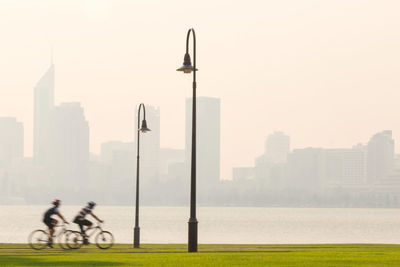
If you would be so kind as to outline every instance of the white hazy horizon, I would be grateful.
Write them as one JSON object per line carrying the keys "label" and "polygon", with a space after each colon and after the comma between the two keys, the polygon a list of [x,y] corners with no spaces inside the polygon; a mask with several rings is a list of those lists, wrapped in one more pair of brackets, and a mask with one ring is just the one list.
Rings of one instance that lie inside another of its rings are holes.
{"label": "white hazy horizon", "polygon": [[221,98],[221,178],[230,178],[232,167],[252,166],[256,157],[263,153],[266,136],[278,129],[291,136],[291,148],[314,147],[350,147],[360,142],[365,144],[373,134],[385,130],[393,130],[393,140],[400,140],[399,106],[400,88],[400,18],[398,14],[400,2],[351,0],[329,1],[210,1],[160,1],[81,0],[53,1],[5,0],[0,2],[0,29],[2,36],[0,47],[0,117],[11,116],[24,123],[25,145],[25,156],[32,156],[33,132],[33,88],[50,64],[51,52],[53,48],[55,68],[55,103],[80,101],[90,128],[90,152],[99,153],[101,143],[110,140],[133,141],[135,107],[140,102],[161,107],[161,147],[185,148],[185,98],[191,96],[191,75],[184,75],[175,71],[183,62],[187,28],[195,27],[197,40],[198,95]]}

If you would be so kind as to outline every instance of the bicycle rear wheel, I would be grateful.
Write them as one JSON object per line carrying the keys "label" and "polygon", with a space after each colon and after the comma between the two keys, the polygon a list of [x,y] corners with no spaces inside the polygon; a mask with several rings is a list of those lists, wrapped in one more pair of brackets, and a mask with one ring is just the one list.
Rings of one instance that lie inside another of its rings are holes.
{"label": "bicycle rear wheel", "polygon": [[39,250],[44,249],[49,241],[49,238],[50,236],[46,231],[42,230],[35,230],[29,235],[28,239],[29,245],[32,249]]}
{"label": "bicycle rear wheel", "polygon": [[95,241],[98,248],[103,249],[107,249],[111,248],[114,243],[114,238],[112,234],[110,232],[106,231],[102,231],[96,235]]}
{"label": "bicycle rear wheel", "polygon": [[71,234],[72,230],[66,230],[66,231],[60,234],[58,239],[59,245],[62,249],[69,249],[69,247],[67,245],[67,240],[66,240],[68,235]]}
{"label": "bicycle rear wheel", "polygon": [[67,231],[66,236],[65,234],[65,239],[67,247],[71,249],[78,249],[82,247],[84,240],[84,239],[80,232],[76,231]]}

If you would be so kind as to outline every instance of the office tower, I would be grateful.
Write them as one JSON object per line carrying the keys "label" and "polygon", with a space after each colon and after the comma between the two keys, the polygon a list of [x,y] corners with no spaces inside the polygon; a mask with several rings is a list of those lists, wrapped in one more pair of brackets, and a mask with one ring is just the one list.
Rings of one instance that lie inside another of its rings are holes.
{"label": "office tower", "polygon": [[[159,165],[160,176],[165,178],[169,173],[171,169],[172,168],[177,169],[175,168],[177,163],[184,163],[185,159],[185,151],[180,149],[165,148],[161,148],[160,151],[160,167]],[[174,167],[171,166],[174,165]]]}
{"label": "office tower", "polygon": [[[265,144],[265,149],[264,154],[255,159],[254,177],[257,179],[268,180],[269,182],[273,182],[273,184],[270,183],[269,186],[276,186],[282,182],[278,180],[283,176],[277,174],[277,164],[283,164],[287,162],[287,158],[290,151],[290,137],[282,132],[275,132],[267,137]],[[271,177],[273,173],[274,177]]]}
{"label": "office tower", "polygon": [[89,152],[89,127],[84,115],[84,111],[79,102],[72,102],[70,103],[63,103],[60,105],[55,107],[52,116],[52,127],[51,131],[53,136],[49,141],[51,159],[47,162],[51,163],[47,167],[51,170],[52,174],[55,174],[56,184],[59,185],[73,185],[78,188],[85,184],[88,174]]}
{"label": "office tower", "polygon": [[326,181],[327,185],[336,185],[340,186],[345,185],[357,185],[366,183],[367,171],[367,151],[366,146],[361,145],[357,145],[350,149],[325,149],[325,159],[326,177]]}
{"label": "office tower", "polygon": [[253,178],[254,172],[254,168],[246,167],[237,167],[232,169],[232,180],[235,181],[244,181],[248,179]]}
{"label": "office tower", "polygon": [[24,133],[23,124],[15,119],[17,118],[7,117],[1,117],[0,120],[0,168],[8,168],[17,160],[21,160],[24,155]]}
{"label": "office tower", "polygon": [[[198,198],[201,200],[207,198],[208,195],[214,193],[215,188],[220,179],[220,99],[208,97],[197,97],[197,120],[197,141],[196,145],[197,153],[196,178],[197,176]],[[185,157],[185,161],[187,177],[188,184],[190,180],[192,132],[192,98],[186,98],[186,126]]]}
{"label": "office tower", "polygon": [[288,154],[290,151],[290,137],[282,132],[273,132],[275,133],[269,135],[265,143],[265,160],[266,160],[272,163],[286,163]]}
{"label": "office tower", "polygon": [[394,155],[394,141],[392,138],[392,131],[387,130],[376,134],[372,136],[367,146],[367,175],[369,183],[375,183],[380,181],[386,178],[393,169]]}
{"label": "office tower", "polygon": [[[144,182],[153,183],[159,180],[159,170],[160,162],[159,164],[160,150],[160,111],[159,107],[149,106],[151,105],[145,105],[146,115],[146,119],[148,127],[151,131],[144,133],[140,133],[140,176]],[[137,139],[137,125],[138,111],[136,107],[134,124],[135,130],[134,134],[135,142],[135,146]],[[143,119],[143,110],[141,110],[140,126]],[[136,155],[137,150],[136,145],[134,149]],[[134,164],[136,171],[136,161]]]}
{"label": "office tower", "polygon": [[[136,147],[135,147],[133,142],[132,142],[110,141],[109,142],[105,142],[101,144],[101,161],[105,163],[111,163],[116,156],[117,158],[117,154],[124,154],[122,153],[132,154],[136,151]],[[134,161],[133,161],[129,164],[133,164],[136,162]],[[131,156],[128,157],[131,158]]]}
{"label": "office tower", "polygon": [[50,144],[49,140],[52,139],[51,123],[54,106],[54,64],[51,64],[49,68],[44,75],[43,75],[34,88],[34,145],[34,157],[35,163],[40,165],[45,164],[51,158],[50,151]]}
{"label": "office tower", "polygon": [[120,203],[131,204],[134,199],[134,187],[136,175],[135,176],[136,162],[136,149],[133,142],[110,141],[101,144],[101,163],[105,171],[101,174],[96,176],[92,182],[95,182],[96,186],[104,191],[98,197],[101,199],[106,199],[111,203]]}
{"label": "office tower", "polygon": [[305,148],[303,149],[296,149],[288,155],[287,170],[288,168],[288,187],[292,189],[299,190],[304,192],[313,193],[320,192],[321,187],[323,186],[324,170],[325,170],[323,149],[319,148]]}

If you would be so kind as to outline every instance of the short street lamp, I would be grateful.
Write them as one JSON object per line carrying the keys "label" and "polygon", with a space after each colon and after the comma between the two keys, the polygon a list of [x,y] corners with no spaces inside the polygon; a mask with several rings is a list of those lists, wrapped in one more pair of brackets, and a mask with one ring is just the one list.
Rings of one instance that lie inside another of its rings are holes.
{"label": "short street lamp", "polygon": [[[139,106],[138,111],[138,116],[137,137],[137,158],[136,179],[136,200],[135,217],[134,238],[134,248],[139,248],[140,246],[140,237],[139,218],[139,152],[140,144],[139,140],[140,136],[140,132],[145,133],[149,131],[151,131],[147,126],[145,111],[145,107],[143,103],[142,102]],[[141,128],[140,125],[140,113],[142,106],[143,108],[143,114],[144,112]]]}
{"label": "short street lamp", "polygon": [[[196,41],[195,32],[193,28],[188,30],[186,42],[186,52],[184,58],[183,66],[176,70],[178,71],[182,71],[185,73],[189,73],[193,72],[193,81],[192,88],[193,86],[192,109],[192,134],[191,161],[191,180],[190,203],[190,216],[188,224],[188,252],[197,252],[198,238],[198,222],[196,216],[196,70]],[[190,32],[193,36],[193,67],[189,53],[189,42]]]}

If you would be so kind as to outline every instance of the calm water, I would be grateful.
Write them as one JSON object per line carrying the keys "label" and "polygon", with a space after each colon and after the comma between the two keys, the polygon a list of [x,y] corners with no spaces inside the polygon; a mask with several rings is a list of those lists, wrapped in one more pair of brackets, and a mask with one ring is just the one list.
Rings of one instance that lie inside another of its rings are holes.
{"label": "calm water", "polygon": [[[308,208],[268,208],[206,207],[200,208],[198,209],[199,231],[199,243],[206,243],[400,243],[400,210],[392,209],[330,209]],[[140,212],[141,242],[146,243],[187,243],[187,225],[189,209],[185,207],[143,207]],[[27,237],[32,230],[45,227],[41,222],[46,206],[0,206],[0,243],[12,242],[17,243],[27,242]],[[104,228],[112,232],[118,243],[132,243],[134,211],[133,207],[117,206],[100,206],[95,209],[95,214],[106,221]],[[61,211],[69,221],[81,207],[73,206],[62,206]],[[72,224],[72,227],[77,229],[76,225]]]}

